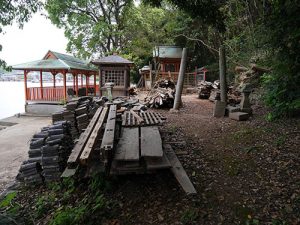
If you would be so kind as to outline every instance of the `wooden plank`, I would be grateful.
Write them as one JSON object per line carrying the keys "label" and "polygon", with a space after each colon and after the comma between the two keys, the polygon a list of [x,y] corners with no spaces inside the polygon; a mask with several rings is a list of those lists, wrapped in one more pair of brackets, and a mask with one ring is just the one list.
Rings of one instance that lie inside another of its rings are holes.
{"label": "wooden plank", "polygon": [[61,176],[63,178],[73,177],[75,174],[77,170],[77,168],[71,169],[70,169],[67,167],[64,171]]}
{"label": "wooden plank", "polygon": [[163,155],[162,143],[161,136],[160,134],[157,126],[153,126],[149,127],[141,127],[141,156],[144,157],[162,157]]}
{"label": "wooden plank", "polygon": [[164,145],[165,153],[172,167],[171,166],[171,170],[177,180],[183,189],[187,194],[197,194],[197,193],[193,185],[177,157],[171,146],[172,145],[166,144]]}
{"label": "wooden plank", "polygon": [[98,119],[103,108],[101,106],[96,112],[89,124],[85,131],[81,134],[79,139],[72,151],[68,159],[67,163],[69,168],[75,167],[74,166],[74,164],[77,164],[77,161],[91,134],[91,133],[95,126]]}
{"label": "wooden plank", "polygon": [[146,113],[145,112],[141,112],[141,114],[143,118],[147,125],[148,123],[149,125],[149,121],[147,117],[146,118]]}
{"label": "wooden plank", "polygon": [[101,128],[107,116],[108,108],[106,107],[103,109],[98,121],[97,121],[96,125],[93,130],[88,141],[81,154],[80,159],[81,164],[86,165],[87,162],[90,157],[91,152],[94,147],[96,142],[99,138],[99,136],[101,132]]}
{"label": "wooden plank", "polygon": [[146,167],[148,170],[152,170],[163,169],[171,168],[171,165],[165,153],[163,153],[163,157],[161,158],[145,157]]}
{"label": "wooden plank", "polygon": [[106,125],[102,141],[100,150],[101,158],[105,160],[103,161],[106,163],[111,159],[113,150],[114,150],[115,129],[116,121],[116,105],[111,105],[110,107]]}
{"label": "wooden plank", "polygon": [[131,109],[130,111],[134,118],[137,120],[138,124],[143,124],[144,123],[144,119],[142,118],[135,112]]}
{"label": "wooden plank", "polygon": [[137,128],[123,128],[122,131],[122,135],[117,146],[116,151],[114,158],[115,160],[122,161],[139,161],[140,156],[139,153],[139,129]]}
{"label": "wooden plank", "polygon": [[147,116],[149,120],[149,124],[152,124],[150,125],[154,124],[154,122],[152,118],[151,117],[150,113],[149,112],[145,112],[146,117]]}

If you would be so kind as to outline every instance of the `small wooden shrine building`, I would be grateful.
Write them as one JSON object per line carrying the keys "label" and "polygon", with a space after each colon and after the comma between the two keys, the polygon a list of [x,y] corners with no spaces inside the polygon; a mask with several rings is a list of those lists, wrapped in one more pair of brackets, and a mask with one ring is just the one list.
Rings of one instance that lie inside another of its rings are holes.
{"label": "small wooden shrine building", "polygon": [[[59,103],[63,101],[67,101],[69,96],[78,96],[81,91],[81,95],[87,95],[91,93],[95,96],[97,92],[96,77],[97,73],[97,69],[92,67],[86,62],[82,60],[69,55],[59,53],[49,50],[43,58],[44,59],[13,66],[13,69],[18,70],[23,70],[24,74],[25,96],[26,104],[31,103]],[[39,79],[40,87],[28,87],[27,78],[29,73],[37,70],[40,74]],[[53,83],[52,87],[47,86],[47,87],[43,85],[43,72],[50,72],[53,76]],[[63,80],[63,86],[56,86],[56,75],[62,74]],[[73,78],[73,85],[67,87],[67,74],[72,74]],[[94,79],[93,85],[89,84],[91,75]],[[83,86],[83,76],[85,76],[85,86]],[[79,87],[78,80],[80,76],[80,85]]]}
{"label": "small wooden shrine building", "polygon": [[109,56],[103,57],[92,61],[91,63],[98,66],[99,67],[100,87],[100,95],[104,94],[105,95],[104,91],[106,90],[105,85],[107,83],[114,83],[113,92],[112,91],[113,97],[122,96],[127,96],[128,94],[128,90],[130,86],[130,68],[134,63],[115,54]]}
{"label": "small wooden shrine building", "polygon": [[154,60],[158,62],[160,65],[160,71],[163,72],[179,72],[181,59],[182,53],[182,48],[177,46],[156,46],[153,51],[153,56]]}

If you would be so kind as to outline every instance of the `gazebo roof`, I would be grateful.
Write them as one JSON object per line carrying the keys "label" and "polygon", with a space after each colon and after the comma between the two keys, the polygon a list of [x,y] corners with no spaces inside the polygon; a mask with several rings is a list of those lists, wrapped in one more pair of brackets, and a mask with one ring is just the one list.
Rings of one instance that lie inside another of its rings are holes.
{"label": "gazebo roof", "polygon": [[111,55],[109,56],[103,57],[92,61],[91,63],[95,64],[96,65],[127,65],[131,65],[135,64],[133,62],[121,57],[122,56],[115,55]]}
{"label": "gazebo roof", "polygon": [[70,70],[92,71],[96,71],[98,70],[90,66],[87,62],[69,55],[59,53],[51,51],[48,51],[44,58],[41,60],[34,61],[13,66],[13,69],[22,70],[41,70],[45,71],[58,70],[65,70],[72,71]]}

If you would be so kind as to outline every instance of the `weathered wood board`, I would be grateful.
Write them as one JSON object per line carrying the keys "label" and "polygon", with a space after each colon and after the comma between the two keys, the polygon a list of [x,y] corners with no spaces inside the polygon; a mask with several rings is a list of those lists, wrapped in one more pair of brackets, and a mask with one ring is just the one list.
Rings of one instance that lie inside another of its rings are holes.
{"label": "weathered wood board", "polygon": [[163,155],[162,143],[161,136],[159,130],[157,126],[150,126],[148,127],[141,127],[141,157],[162,157]]}
{"label": "weathered wood board", "polygon": [[165,153],[171,165],[171,170],[179,183],[182,187],[184,191],[188,194],[195,194],[197,193],[193,185],[181,164],[172,148],[169,144],[165,144],[164,147]]}
{"label": "weathered wood board", "polygon": [[103,108],[101,106],[96,112],[89,124],[85,131],[82,133],[78,141],[72,151],[68,159],[67,163],[69,168],[76,166],[78,160],[82,151],[86,144],[91,134],[91,133],[95,126],[98,120]]}
{"label": "weathered wood board", "polygon": [[101,128],[107,116],[108,110],[108,109],[106,106],[102,111],[100,116],[96,124],[84,149],[81,154],[80,159],[81,164],[86,165],[87,162],[90,156],[91,152],[94,147],[96,142],[99,138],[99,136],[101,132]]}
{"label": "weathered wood board", "polygon": [[122,131],[121,137],[118,144],[116,150],[115,157],[114,159],[118,161],[139,161],[140,157],[139,150],[139,129],[137,128],[123,128]]}
{"label": "weathered wood board", "polygon": [[164,153],[162,158],[146,157],[145,158],[146,166],[147,170],[153,170],[166,169],[171,168],[171,165],[168,159]]}
{"label": "weathered wood board", "polygon": [[100,153],[101,154],[100,157],[106,162],[108,161],[112,154],[114,147],[115,132],[116,120],[116,105],[111,105],[110,107],[106,125],[103,137],[101,144]]}

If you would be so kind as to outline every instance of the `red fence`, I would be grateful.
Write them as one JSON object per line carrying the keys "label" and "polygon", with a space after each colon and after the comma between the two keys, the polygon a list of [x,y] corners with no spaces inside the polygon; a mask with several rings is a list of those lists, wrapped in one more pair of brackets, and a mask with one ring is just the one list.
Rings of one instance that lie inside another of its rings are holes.
{"label": "red fence", "polygon": [[[64,87],[60,86],[58,87],[42,87],[44,88],[39,87],[35,87],[27,88],[27,101],[49,101],[58,102],[63,100],[64,98]],[[67,92],[70,88],[74,90],[73,86],[67,86],[66,88]],[[99,85],[96,85],[96,93],[99,93]],[[94,85],[90,85],[87,87],[91,88],[94,88]],[[86,86],[83,86],[83,88],[86,88]],[[78,87],[79,89],[82,87]]]}
{"label": "red fence", "polygon": [[[196,86],[197,84],[197,79],[195,71],[194,73],[185,73],[184,82],[184,86],[188,87],[189,86]],[[177,83],[179,72],[159,72],[157,77],[156,80],[163,79],[171,79]]]}

